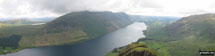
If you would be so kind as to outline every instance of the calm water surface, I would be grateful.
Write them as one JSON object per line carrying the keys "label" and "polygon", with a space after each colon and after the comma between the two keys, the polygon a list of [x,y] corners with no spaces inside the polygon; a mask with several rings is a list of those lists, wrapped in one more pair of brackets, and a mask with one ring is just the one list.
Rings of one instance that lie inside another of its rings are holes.
{"label": "calm water surface", "polygon": [[124,28],[118,30],[114,32],[108,34],[102,37],[101,37],[91,40],[85,42],[72,45],[57,46],[47,47],[34,48],[26,49],[20,51],[15,53],[11,53],[3,56],[103,56],[107,53],[115,48],[127,45],[138,40],[139,38],[144,37],[143,33],[142,31],[146,29],[146,25],[144,23],[136,22]]}

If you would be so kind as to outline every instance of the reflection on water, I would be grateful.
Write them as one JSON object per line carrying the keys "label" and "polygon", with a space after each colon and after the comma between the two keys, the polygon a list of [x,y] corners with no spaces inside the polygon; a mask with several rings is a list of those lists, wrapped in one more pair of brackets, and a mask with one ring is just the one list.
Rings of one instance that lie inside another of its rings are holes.
{"label": "reflection on water", "polygon": [[115,48],[119,47],[124,46],[133,42],[137,41],[139,38],[144,37],[143,33],[142,31],[146,29],[146,25],[144,23],[136,22],[124,28],[118,30],[114,32],[108,34],[102,37],[101,37],[91,40],[85,42],[72,45],[57,46],[49,47],[33,48],[29,49],[25,49],[16,53],[7,54],[6,56],[103,56],[107,53]]}
{"label": "reflection on water", "polygon": [[38,25],[47,24],[45,23],[36,23],[34,24],[31,25]]}

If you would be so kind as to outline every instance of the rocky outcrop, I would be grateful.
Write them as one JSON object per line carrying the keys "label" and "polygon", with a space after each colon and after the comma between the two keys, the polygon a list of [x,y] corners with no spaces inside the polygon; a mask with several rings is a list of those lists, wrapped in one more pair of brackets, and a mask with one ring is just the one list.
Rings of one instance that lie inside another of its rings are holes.
{"label": "rocky outcrop", "polygon": [[133,43],[129,45],[120,52],[118,56],[159,56],[157,52],[149,48],[147,48],[147,47],[144,43],[138,42],[140,43],[134,42]]}

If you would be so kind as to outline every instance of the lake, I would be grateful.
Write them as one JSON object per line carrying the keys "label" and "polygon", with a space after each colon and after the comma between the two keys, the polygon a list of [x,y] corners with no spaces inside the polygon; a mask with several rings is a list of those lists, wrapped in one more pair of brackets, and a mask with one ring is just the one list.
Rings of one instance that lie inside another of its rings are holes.
{"label": "lake", "polygon": [[146,25],[144,23],[138,22],[136,22],[132,24],[127,26],[128,27],[123,28],[108,34],[104,36],[100,37],[90,40],[84,42],[71,45],[55,46],[47,47],[33,48],[25,49],[15,53],[12,53],[4,55],[2,56],[103,56],[115,48],[127,45],[138,40],[139,38],[144,37],[143,32],[143,30],[146,30]]}

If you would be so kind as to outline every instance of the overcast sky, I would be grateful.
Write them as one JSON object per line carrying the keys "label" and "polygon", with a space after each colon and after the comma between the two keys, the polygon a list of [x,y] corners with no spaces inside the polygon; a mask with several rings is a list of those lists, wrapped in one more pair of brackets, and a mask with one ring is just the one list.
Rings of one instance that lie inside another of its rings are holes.
{"label": "overcast sky", "polygon": [[104,11],[121,12],[125,12],[129,14],[145,15],[150,16],[173,16],[182,17],[191,15],[196,14],[211,13],[215,13],[215,0],[0,0],[0,18],[30,18],[49,17],[56,17],[70,12],[87,10],[94,11]]}

